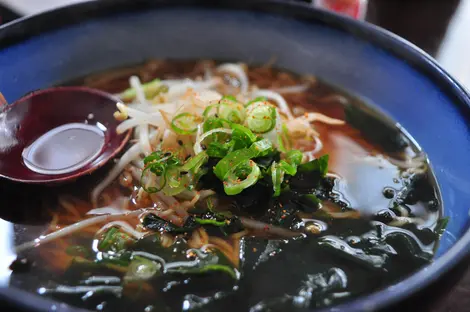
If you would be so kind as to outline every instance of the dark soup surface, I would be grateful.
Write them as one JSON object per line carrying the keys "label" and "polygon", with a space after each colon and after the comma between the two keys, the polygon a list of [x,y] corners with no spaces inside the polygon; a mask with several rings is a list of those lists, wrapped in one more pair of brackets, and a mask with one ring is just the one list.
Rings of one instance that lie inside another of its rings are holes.
{"label": "dark soup surface", "polygon": [[115,118],[121,121],[118,131],[133,130],[133,136],[124,152],[104,168],[71,184],[51,186],[30,186],[1,181],[0,188],[2,209],[3,251],[3,284],[91,310],[110,311],[291,311],[328,306],[379,290],[398,281],[431,262],[446,221],[441,215],[441,198],[425,154],[399,127],[357,99],[311,76],[301,76],[266,65],[250,67],[240,63],[218,63],[211,61],[178,61],[154,60],[142,65],[98,74],[73,82],[117,94],[123,102],[116,106]]}

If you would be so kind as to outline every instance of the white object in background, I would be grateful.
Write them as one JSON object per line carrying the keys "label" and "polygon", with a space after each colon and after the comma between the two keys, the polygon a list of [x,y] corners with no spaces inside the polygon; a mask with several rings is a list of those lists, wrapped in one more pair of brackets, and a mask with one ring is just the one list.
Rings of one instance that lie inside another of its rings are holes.
{"label": "white object in background", "polygon": [[9,8],[15,12],[21,15],[29,15],[39,13],[48,10],[67,5],[77,3],[84,2],[90,0],[0,0],[0,4],[4,5],[4,6]]}
{"label": "white object in background", "polygon": [[470,90],[470,60],[469,56],[470,46],[470,1],[462,1],[454,15],[436,58],[442,66],[445,69],[469,90]]}

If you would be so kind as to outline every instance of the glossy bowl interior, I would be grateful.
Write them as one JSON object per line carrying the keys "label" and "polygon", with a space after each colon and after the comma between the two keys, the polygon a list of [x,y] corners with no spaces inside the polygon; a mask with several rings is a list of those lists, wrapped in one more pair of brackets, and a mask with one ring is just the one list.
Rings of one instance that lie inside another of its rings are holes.
{"label": "glossy bowl interior", "polygon": [[[442,193],[445,214],[451,218],[433,264],[401,282],[368,296],[359,298],[346,305],[338,306],[336,311],[369,311],[398,301],[430,283],[457,263],[468,252],[470,240],[469,228],[470,176],[470,163],[467,156],[470,151],[469,107],[470,101],[464,90],[429,57],[403,40],[377,28],[302,5],[284,4],[278,1],[264,1],[249,5],[230,0],[210,6],[208,1],[141,1],[139,8],[131,1],[117,1],[112,5],[99,1],[51,12],[15,23],[0,30],[0,45],[5,45],[0,51],[0,86],[7,99],[14,99],[31,90],[43,88],[107,69],[139,63],[151,58],[239,60],[254,63],[263,63],[275,56],[277,66],[301,73],[313,74],[362,98],[387,114],[405,128],[428,154]],[[24,304],[40,307],[51,302],[30,296]],[[2,290],[3,295],[16,301],[22,293],[11,290]],[[25,39],[24,34],[42,33]]]}

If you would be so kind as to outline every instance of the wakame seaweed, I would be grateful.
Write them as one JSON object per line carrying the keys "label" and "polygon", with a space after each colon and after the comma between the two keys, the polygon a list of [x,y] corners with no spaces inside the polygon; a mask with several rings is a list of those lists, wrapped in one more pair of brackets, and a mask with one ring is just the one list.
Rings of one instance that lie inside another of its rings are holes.
{"label": "wakame seaweed", "polygon": [[199,226],[194,220],[193,218],[188,218],[185,224],[181,227],[177,226],[172,223],[161,218],[154,214],[147,214],[144,219],[142,224],[146,228],[150,230],[166,233],[190,233]]}
{"label": "wakame seaweed", "polygon": [[314,190],[319,187],[322,181],[325,177],[328,170],[328,165],[329,155],[324,155],[309,162],[299,165],[297,174],[294,176],[289,178],[287,183],[291,189],[296,190]]}
{"label": "wakame seaweed", "polygon": [[203,214],[189,216],[183,226],[179,227],[170,222],[163,219],[154,214],[150,214],[146,215],[143,221],[144,227],[150,230],[157,231],[163,233],[179,234],[186,233],[190,233],[201,226],[209,230],[214,227],[221,231],[223,235],[227,235],[242,231],[243,227],[238,217],[234,216],[227,218],[210,211]]}
{"label": "wakame seaweed", "polygon": [[281,153],[278,151],[274,151],[274,152],[262,157],[259,157],[255,158],[255,160],[259,167],[265,170],[266,170],[271,167],[271,166],[274,161],[279,162]]}
{"label": "wakame seaweed", "polygon": [[408,178],[404,180],[404,187],[397,192],[395,199],[396,204],[402,204],[411,205],[415,204],[419,201],[425,203],[431,211],[435,211],[438,209],[439,205],[435,189],[431,183],[429,178],[427,174],[415,173]]}

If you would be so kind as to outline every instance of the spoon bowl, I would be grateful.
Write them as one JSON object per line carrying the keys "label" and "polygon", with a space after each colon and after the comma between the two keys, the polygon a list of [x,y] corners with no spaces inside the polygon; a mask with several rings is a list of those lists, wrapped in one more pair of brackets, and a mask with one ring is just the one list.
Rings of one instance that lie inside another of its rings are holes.
{"label": "spoon bowl", "polygon": [[119,135],[115,130],[119,122],[112,117],[119,99],[105,92],[83,87],[57,87],[32,92],[10,105],[3,105],[0,109],[0,176],[14,181],[28,183],[60,183],[69,181],[90,173],[102,166],[122,149],[130,138],[130,131]]}

